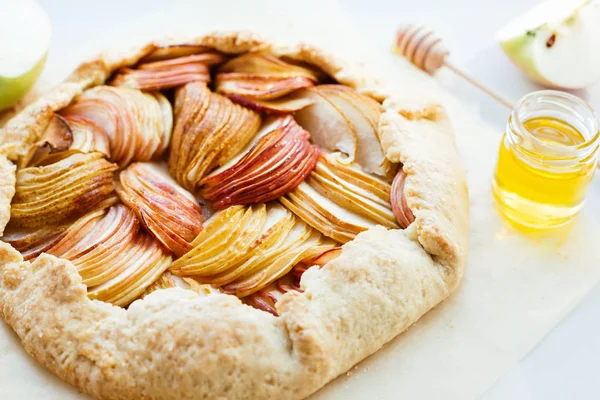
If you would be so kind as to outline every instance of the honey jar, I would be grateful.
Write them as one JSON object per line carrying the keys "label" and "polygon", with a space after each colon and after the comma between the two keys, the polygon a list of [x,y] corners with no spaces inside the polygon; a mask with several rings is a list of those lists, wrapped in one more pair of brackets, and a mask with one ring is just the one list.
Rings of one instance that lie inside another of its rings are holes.
{"label": "honey jar", "polygon": [[568,223],[582,208],[588,188],[595,173],[600,139],[597,119],[592,108],[580,98],[564,92],[547,90],[530,93],[524,97],[513,110],[508,120],[506,131],[502,137],[493,184],[493,192],[502,213],[510,220],[522,226],[530,228],[552,228]]}

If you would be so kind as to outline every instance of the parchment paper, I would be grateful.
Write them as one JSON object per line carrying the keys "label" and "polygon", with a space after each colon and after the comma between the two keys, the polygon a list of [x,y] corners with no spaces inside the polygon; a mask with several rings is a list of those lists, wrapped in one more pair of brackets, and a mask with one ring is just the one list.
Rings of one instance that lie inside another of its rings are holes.
{"label": "parchment paper", "polygon": [[[44,77],[53,82],[59,81],[84,57],[91,56],[99,49],[154,38],[163,34],[201,33],[213,29],[250,29],[268,34],[280,40],[302,40],[314,43],[348,58],[363,60],[367,68],[395,86],[408,101],[424,98],[436,98],[447,107],[453,120],[459,150],[468,173],[471,207],[471,226],[469,258],[463,283],[455,294],[378,352],[313,396],[314,400],[337,399],[471,399],[480,397],[498,378],[517,365],[520,359],[600,280],[600,254],[596,223],[600,220],[600,180],[595,178],[584,212],[569,229],[546,235],[523,235],[499,218],[491,198],[490,187],[500,132],[481,120],[476,113],[476,105],[463,104],[442,89],[439,83],[388,53],[377,54],[352,30],[336,0],[313,0],[291,3],[273,0],[255,1],[240,0],[204,3],[190,2],[173,3],[160,12],[143,18],[132,17],[130,23],[112,28],[93,37],[74,39],[67,45],[55,45]],[[22,349],[16,337],[5,324],[0,323],[0,399],[75,399],[86,398],[37,365]]]}

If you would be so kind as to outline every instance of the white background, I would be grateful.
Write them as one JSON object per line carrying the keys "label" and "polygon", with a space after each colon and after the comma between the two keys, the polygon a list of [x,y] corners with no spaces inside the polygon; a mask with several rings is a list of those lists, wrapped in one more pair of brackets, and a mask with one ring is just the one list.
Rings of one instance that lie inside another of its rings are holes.
{"label": "white background", "polygon": [[[367,0],[340,0],[348,17],[361,36],[373,46],[384,50],[390,48],[396,26],[406,22],[422,22],[433,28],[445,38],[447,46],[452,50],[451,57],[455,63],[494,89],[515,101],[526,93],[538,88],[526,80],[506,59],[494,42],[494,33],[505,21],[536,4],[535,0],[417,0]],[[484,398],[491,399],[584,399],[600,398],[600,388],[597,383],[600,359],[600,287],[596,287],[587,298],[528,355],[519,366],[498,382]],[[156,0],[117,1],[113,0],[93,1],[41,0],[51,17],[54,28],[53,43],[61,43],[60,49],[68,52],[68,44],[85,42],[86,35],[93,35],[160,9],[164,3]],[[451,92],[469,104],[476,104],[477,112],[490,124],[502,131],[507,117],[506,110],[455,77],[443,73],[443,83]],[[578,93],[600,111],[600,87]],[[69,56],[55,52],[50,55],[49,66],[60,64],[60,58]],[[600,204],[588,204],[587,207],[600,207]],[[598,241],[600,245],[600,226]]]}

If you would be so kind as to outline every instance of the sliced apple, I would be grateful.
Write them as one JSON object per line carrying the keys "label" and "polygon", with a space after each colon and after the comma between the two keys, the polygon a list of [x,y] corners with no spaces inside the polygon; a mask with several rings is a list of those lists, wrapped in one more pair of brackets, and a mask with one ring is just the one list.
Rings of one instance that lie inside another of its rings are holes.
{"label": "sliced apple", "polygon": [[261,112],[272,114],[284,114],[296,112],[313,104],[314,100],[306,96],[304,92],[299,91],[273,100],[261,100],[236,94],[230,94],[226,96],[237,104]]}
{"label": "sliced apple", "polygon": [[98,86],[86,91],[75,99],[74,103],[60,112],[62,116],[69,117],[77,116],[87,119],[102,129],[109,138],[111,159],[118,162],[120,166],[126,166],[132,161],[146,161],[160,156],[169,144],[172,126],[172,113],[170,104],[166,98],[159,93],[148,94],[135,89],[122,87]]}
{"label": "sliced apple", "polygon": [[340,151],[348,156],[347,162],[356,161],[365,171],[382,176],[389,176],[392,165],[384,156],[378,136],[378,122],[381,111],[374,100],[348,87],[341,85],[321,85],[306,90],[305,94],[314,100],[314,104],[295,113],[298,123],[310,132],[313,142],[322,147],[331,151]]}
{"label": "sliced apple", "polygon": [[16,191],[11,206],[11,218],[9,224],[10,228],[35,228],[67,221],[83,214],[95,208],[98,204],[114,195],[114,188],[112,180],[112,174],[118,167],[102,158],[102,154],[96,152],[85,154],[78,153],[67,155],[59,152],[54,163],[44,166],[23,168],[17,171]]}
{"label": "sliced apple", "polygon": [[416,219],[408,206],[404,190],[407,174],[400,168],[391,186],[391,203],[393,212],[401,228],[405,229]]}
{"label": "sliced apple", "polygon": [[142,59],[140,62],[149,62],[166,60],[189,56],[191,55],[204,53],[213,51],[209,47],[188,43],[182,43],[180,44],[173,44],[158,46]]}
{"label": "sliced apple", "polygon": [[220,93],[231,95],[231,94],[263,100],[273,100],[289,94],[296,90],[313,86],[313,81],[304,77],[295,77],[283,78],[259,75],[257,74],[232,73],[219,73],[216,78],[216,90]]}
{"label": "sliced apple", "polygon": [[597,45],[600,41],[600,4],[587,0],[553,0],[545,1],[499,30],[497,37],[501,47],[512,62],[524,72],[533,81],[549,87],[568,89],[579,89],[589,86],[600,79],[600,54],[597,50]]}
{"label": "sliced apple", "polygon": [[313,104],[300,110],[294,114],[295,120],[305,129],[310,133],[312,142],[327,150],[334,151],[339,151],[347,156],[345,162],[350,163],[354,161],[358,144],[358,138],[357,133],[351,123],[339,109],[322,95],[316,87],[300,91],[299,92],[301,96],[311,99]]}
{"label": "sliced apple", "polygon": [[289,94],[298,89],[310,87],[317,83],[319,78],[313,70],[297,65],[290,64],[275,57],[264,53],[250,52],[237,57],[227,62],[220,68],[216,78],[216,90],[227,95],[235,95],[256,100],[273,100]]}
{"label": "sliced apple", "polygon": [[101,284],[88,289],[88,297],[92,299],[100,300],[124,307],[140,296],[169,266],[171,262],[171,258],[151,236],[142,232],[135,239],[133,243],[125,252],[121,252],[120,257],[120,263],[126,267],[118,273],[119,274]]}
{"label": "sliced apple", "polygon": [[81,117],[72,116],[70,117],[65,117],[64,119],[72,131],[73,139],[70,149],[79,151],[84,153],[99,152],[110,158],[110,145],[109,138],[103,130],[91,121]]}
{"label": "sliced apple", "polygon": [[204,198],[213,203],[214,208],[222,209],[234,204],[250,204],[271,201],[292,190],[302,182],[314,167],[319,153],[318,148],[308,142],[309,134],[294,122],[292,116],[281,118],[277,123],[278,127],[266,134],[259,131],[252,147],[244,154],[207,176],[200,182],[201,188],[199,193]]}
{"label": "sliced apple", "polygon": [[301,184],[293,191],[280,198],[281,202],[296,215],[326,236],[342,243],[345,243],[353,239],[357,234],[370,228],[376,225],[376,222],[339,206],[334,202],[328,198],[322,195],[310,185],[310,178],[309,181]]}
{"label": "sliced apple", "polygon": [[190,83],[179,89],[176,94],[175,105],[175,125],[169,158],[169,168],[171,173],[180,184],[187,189],[194,190],[204,176],[211,170],[227,162],[246,146],[259,129],[260,123],[260,117],[257,113],[235,104],[225,97],[210,92],[205,85],[198,83]]}
{"label": "sliced apple", "polygon": [[225,61],[225,57],[218,53],[211,52],[181,57],[173,59],[141,63],[134,69],[130,68],[122,68],[113,79],[110,84],[114,86],[124,86],[148,91],[161,90],[167,89],[183,85],[189,82],[210,82],[210,76],[209,66]]}
{"label": "sliced apple", "polygon": [[328,154],[322,153],[322,157],[318,160],[334,172],[333,173],[344,181],[356,186],[372,194],[386,203],[390,203],[390,193],[391,187],[389,182],[371,174],[365,173],[357,163],[347,164],[343,156],[339,153],[330,153]]}
{"label": "sliced apple", "polygon": [[181,256],[192,248],[191,243],[202,229],[202,224],[204,220],[200,206],[192,195],[181,187],[170,177],[166,168],[162,165],[154,163],[134,163],[120,173],[120,183],[117,187],[117,191],[122,201],[132,209],[146,228],[168,249],[177,256]]}
{"label": "sliced apple", "polygon": [[379,197],[372,192],[344,180],[341,176],[337,175],[335,169],[329,167],[326,163],[321,161],[325,157],[321,157],[312,174],[310,180],[310,185],[322,195],[330,199],[340,206],[352,211],[367,218],[371,219],[377,223],[392,229],[398,227],[388,196],[383,197]]}

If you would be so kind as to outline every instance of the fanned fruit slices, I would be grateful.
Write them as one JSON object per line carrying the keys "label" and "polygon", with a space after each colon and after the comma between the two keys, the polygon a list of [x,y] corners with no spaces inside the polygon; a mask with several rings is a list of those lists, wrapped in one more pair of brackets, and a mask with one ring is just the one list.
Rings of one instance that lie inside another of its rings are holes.
{"label": "fanned fruit slices", "polygon": [[170,270],[177,276],[191,276],[203,283],[208,283],[221,288],[224,292],[243,297],[261,289],[286,274],[294,265],[303,260],[311,258],[327,249],[335,247],[335,242],[327,239],[297,218],[290,212],[277,203],[261,203],[250,207],[234,206],[215,214],[206,224],[205,228],[193,243],[194,249],[173,263]]}
{"label": "fanned fruit slices", "polygon": [[271,113],[287,113],[299,110],[312,104],[312,100],[306,96],[298,96],[295,92],[299,89],[311,87],[325,78],[323,73],[315,68],[293,64],[264,53],[257,52],[244,54],[233,59],[221,66],[216,78],[216,91],[224,94],[237,103],[256,110]]}
{"label": "fanned fruit slices", "polygon": [[225,165],[211,173],[200,182],[201,188],[199,192],[202,197],[212,202],[215,209],[222,209],[232,205],[246,205],[274,200],[297,187],[308,175],[314,167],[319,154],[319,148],[309,143],[309,133],[300,127],[290,115],[266,124],[257,134],[248,147],[240,152],[238,156]]}
{"label": "fanned fruit slices", "polygon": [[169,144],[172,127],[172,110],[169,101],[160,93],[144,93],[136,89],[122,87],[98,86],[86,91],[75,99],[74,103],[60,113],[67,118],[79,117],[90,121],[102,129],[109,139],[111,160],[115,161],[121,166],[126,166],[132,161],[145,161],[159,157]]}
{"label": "fanned fruit slices", "polygon": [[177,256],[181,256],[192,248],[191,243],[201,230],[204,219],[201,208],[194,197],[178,185],[168,174],[166,167],[158,164],[150,163],[134,163],[120,173],[120,183],[117,188],[120,199],[133,210],[147,230],[153,234],[163,245]]}
{"label": "fanned fruit slices", "polygon": [[124,86],[144,90],[161,90],[176,87],[191,82],[203,82],[208,83],[210,80],[210,73],[209,66],[222,63],[225,59],[224,55],[214,52],[204,52],[206,53],[196,54],[169,59],[139,63],[135,68],[122,68],[114,78],[110,84],[114,86]]}
{"label": "fanned fruit slices", "polygon": [[391,188],[389,183],[363,171],[356,164],[346,165],[340,153],[332,153],[321,157],[315,169],[306,181],[299,186],[293,191],[284,196],[280,200],[283,204],[310,225],[325,235],[343,243],[350,241],[359,233],[379,224],[391,228],[399,228],[390,203],[390,192]]}
{"label": "fanned fruit slices", "polygon": [[136,64],[116,71],[108,84],[83,91],[70,105],[52,115],[46,128],[18,162],[16,192],[11,207],[11,217],[3,238],[31,261],[44,252],[70,260],[79,272],[91,298],[125,307],[135,300],[162,289],[186,289],[201,295],[231,294],[264,311],[277,315],[277,301],[289,291],[302,291],[301,277],[312,266],[323,267],[342,253],[340,245],[377,224],[390,229],[407,228],[415,219],[405,195],[406,172],[385,158],[378,136],[382,105],[352,88],[336,83],[316,66],[258,51],[228,56],[206,46],[184,43],[155,47]]}
{"label": "fanned fruit slices", "polygon": [[110,302],[116,305],[125,306],[135,299],[167,269],[171,262],[171,256],[147,233],[139,230],[139,223],[133,212],[124,205],[119,204],[103,210],[99,210],[83,216],[68,228],[65,235],[46,252],[50,254],[70,260],[77,268],[83,280],[88,287],[89,298]]}
{"label": "fanned fruit slices", "polygon": [[212,92],[202,83],[195,82],[185,85],[177,90],[175,98],[175,124],[169,157],[169,169],[173,177],[186,189],[193,190],[197,187],[201,179],[211,170],[228,162],[238,154],[256,134],[260,126],[261,118],[257,113],[235,104],[228,99]]}
{"label": "fanned fruit slices", "polygon": [[72,153],[64,152],[55,154],[45,160],[50,164],[24,168],[17,171],[16,191],[11,206],[11,218],[8,226],[9,230],[13,228],[37,228],[53,224],[65,222],[95,208],[103,201],[114,195],[113,174],[117,166],[105,160],[102,154],[97,152],[89,153]]}

